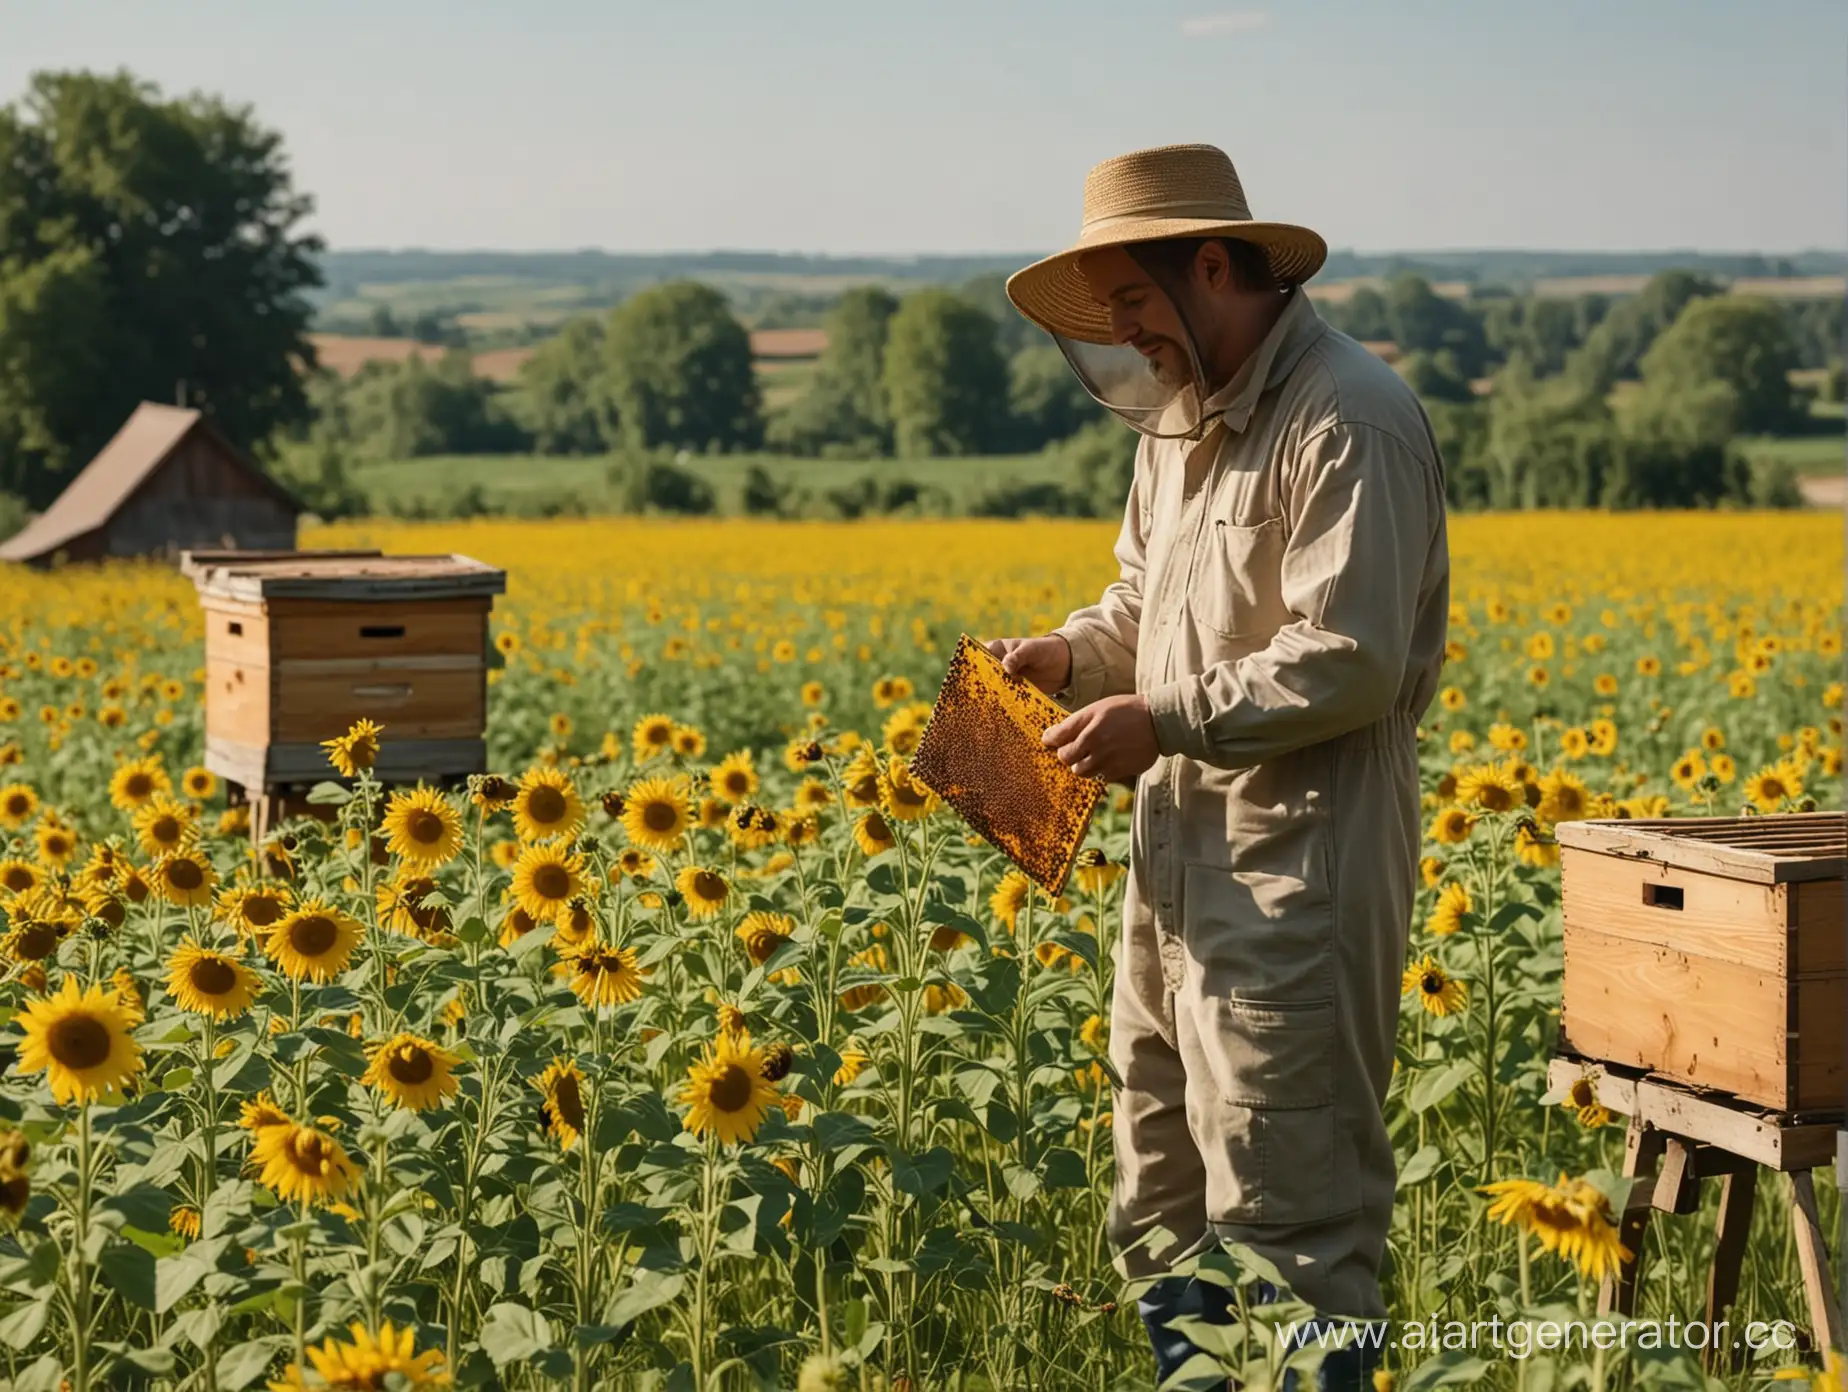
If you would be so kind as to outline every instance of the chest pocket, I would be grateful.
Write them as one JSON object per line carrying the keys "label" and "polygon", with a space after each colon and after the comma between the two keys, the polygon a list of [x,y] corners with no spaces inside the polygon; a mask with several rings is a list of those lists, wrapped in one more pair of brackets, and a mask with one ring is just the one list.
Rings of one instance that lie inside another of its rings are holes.
{"label": "chest pocket", "polygon": [[1281,569],[1285,545],[1283,518],[1274,517],[1253,525],[1237,525],[1218,519],[1211,521],[1209,534],[1203,537],[1189,602],[1196,621],[1222,638],[1266,641],[1293,618],[1281,595]]}

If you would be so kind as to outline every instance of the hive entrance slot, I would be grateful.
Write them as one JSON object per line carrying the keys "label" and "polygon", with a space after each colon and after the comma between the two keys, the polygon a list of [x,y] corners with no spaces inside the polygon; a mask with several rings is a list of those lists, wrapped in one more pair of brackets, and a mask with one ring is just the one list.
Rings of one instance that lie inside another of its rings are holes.
{"label": "hive entrance slot", "polygon": [[405,637],[406,628],[403,624],[391,625],[380,624],[378,625],[362,625],[359,630],[360,638],[393,639]]}
{"label": "hive entrance slot", "polygon": [[1663,884],[1645,883],[1643,887],[1643,902],[1648,906],[1679,911],[1684,909],[1684,891],[1682,887]]}
{"label": "hive entrance slot", "polygon": [[241,636],[243,632],[241,621],[232,620],[227,622],[227,629],[229,634],[235,636]]}

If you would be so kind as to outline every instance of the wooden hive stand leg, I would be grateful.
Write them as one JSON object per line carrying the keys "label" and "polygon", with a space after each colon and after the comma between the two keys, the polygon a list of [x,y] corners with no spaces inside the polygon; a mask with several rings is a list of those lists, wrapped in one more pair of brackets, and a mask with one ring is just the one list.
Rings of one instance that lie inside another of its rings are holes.
{"label": "wooden hive stand leg", "polygon": [[[1653,1185],[1644,1183],[1635,1185],[1619,1225],[1619,1238],[1623,1248],[1631,1254],[1614,1276],[1607,1276],[1600,1287],[1598,1314],[1620,1313],[1633,1316],[1642,1273],[1643,1243],[1652,1207]],[[1666,1146],[1666,1134],[1633,1116],[1627,1131],[1623,1175],[1646,1180],[1654,1174]]]}
{"label": "wooden hive stand leg", "polygon": [[[1727,1318],[1729,1309],[1736,1301],[1742,1265],[1755,1204],[1757,1167],[1750,1167],[1723,1176],[1716,1228],[1716,1243],[1707,1286],[1706,1319],[1711,1330]],[[1713,1341],[1703,1353],[1703,1365],[1708,1372],[1717,1372],[1723,1350]],[[1741,1349],[1725,1350],[1727,1364],[1734,1369],[1743,1366],[1745,1350]]]}
{"label": "wooden hive stand leg", "polygon": [[1791,1216],[1799,1262],[1812,1326],[1817,1343],[1839,1352],[1845,1349],[1842,1316],[1837,1308],[1831,1284],[1827,1245],[1820,1223],[1811,1170],[1796,1170],[1789,1173],[1791,1193]]}

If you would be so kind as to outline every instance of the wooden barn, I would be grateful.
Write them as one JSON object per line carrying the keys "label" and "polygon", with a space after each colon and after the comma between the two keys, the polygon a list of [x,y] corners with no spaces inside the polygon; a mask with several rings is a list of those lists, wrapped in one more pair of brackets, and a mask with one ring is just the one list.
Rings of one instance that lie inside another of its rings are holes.
{"label": "wooden barn", "polygon": [[293,550],[301,504],[226,438],[198,410],[143,402],[117,433],[47,509],[20,532],[0,544],[0,559],[46,566],[56,560],[81,561],[130,556],[176,557],[186,549]]}

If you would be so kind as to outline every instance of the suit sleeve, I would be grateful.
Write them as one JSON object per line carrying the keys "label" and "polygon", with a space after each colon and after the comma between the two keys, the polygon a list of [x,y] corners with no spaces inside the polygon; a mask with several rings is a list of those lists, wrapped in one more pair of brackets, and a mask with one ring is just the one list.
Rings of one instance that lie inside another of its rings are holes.
{"label": "suit sleeve", "polygon": [[1137,649],[1142,610],[1146,554],[1144,515],[1147,488],[1148,437],[1140,437],[1122,527],[1114,549],[1120,577],[1106,588],[1098,603],[1073,612],[1055,633],[1065,638],[1071,650],[1072,666],[1069,685],[1057,698],[1069,708],[1076,708],[1110,695],[1127,694],[1135,690]]}
{"label": "suit sleeve", "polygon": [[1366,424],[1338,423],[1323,430],[1303,445],[1284,500],[1290,528],[1281,563],[1281,596],[1293,618],[1261,650],[1156,688],[1147,693],[1159,749],[1221,767],[1243,768],[1372,723],[1386,715],[1398,699],[1408,658],[1428,553],[1442,509],[1441,482],[1435,468],[1390,433]]}

